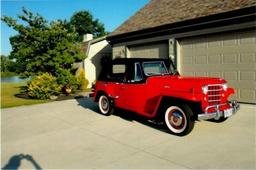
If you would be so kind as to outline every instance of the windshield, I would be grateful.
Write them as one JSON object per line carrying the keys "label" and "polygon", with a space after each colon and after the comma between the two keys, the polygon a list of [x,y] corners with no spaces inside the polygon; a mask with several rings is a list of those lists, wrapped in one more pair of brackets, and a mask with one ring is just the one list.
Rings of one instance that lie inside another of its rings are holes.
{"label": "windshield", "polygon": [[152,62],[145,62],[142,64],[145,75],[149,76],[154,75],[164,75],[169,74],[169,73],[163,61],[156,61]]}

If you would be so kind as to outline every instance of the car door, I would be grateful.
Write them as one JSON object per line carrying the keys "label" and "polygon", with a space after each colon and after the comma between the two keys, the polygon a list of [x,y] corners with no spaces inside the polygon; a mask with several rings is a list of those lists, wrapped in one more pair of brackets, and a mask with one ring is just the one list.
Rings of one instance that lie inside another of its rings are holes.
{"label": "car door", "polygon": [[115,99],[115,106],[121,108],[125,109],[126,107],[125,100],[125,96],[123,92],[125,88],[125,75],[127,67],[126,64],[122,63],[117,63],[119,64],[113,64],[112,67],[111,76],[112,80],[111,85],[112,83],[112,88],[113,96],[110,96]]}
{"label": "car door", "polygon": [[120,86],[120,91],[122,94],[122,98],[124,99],[125,109],[137,112],[139,113],[143,106],[145,101],[145,92],[146,94],[145,86],[146,86],[141,68],[140,64],[138,63],[133,63],[133,64],[129,66],[127,77],[127,81]]}

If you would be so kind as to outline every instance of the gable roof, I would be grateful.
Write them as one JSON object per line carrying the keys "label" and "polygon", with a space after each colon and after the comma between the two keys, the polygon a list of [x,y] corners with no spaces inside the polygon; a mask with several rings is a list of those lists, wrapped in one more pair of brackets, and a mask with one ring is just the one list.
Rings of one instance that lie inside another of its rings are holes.
{"label": "gable roof", "polygon": [[152,0],[134,15],[132,16],[114,31],[108,36],[113,36],[122,34],[141,30],[160,26],[164,25],[197,18],[211,15],[226,12],[244,8],[254,6],[256,5],[256,0]]}
{"label": "gable roof", "polygon": [[106,40],[106,36],[101,36],[103,37],[96,38],[88,41],[82,42],[81,47],[81,51],[87,55],[88,53],[88,49],[91,47],[89,46],[98,42]]}

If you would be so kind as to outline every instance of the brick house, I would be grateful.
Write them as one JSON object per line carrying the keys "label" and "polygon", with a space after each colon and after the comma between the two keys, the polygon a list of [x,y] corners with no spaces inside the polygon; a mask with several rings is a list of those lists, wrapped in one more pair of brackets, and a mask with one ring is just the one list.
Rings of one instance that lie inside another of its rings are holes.
{"label": "brick house", "polygon": [[168,58],[174,60],[181,75],[192,76],[200,76],[221,77],[226,79],[230,85],[235,88],[236,92],[235,98],[241,102],[252,103],[256,103],[256,26],[255,22],[256,0],[151,0],[148,4],[131,17],[121,25],[106,38],[112,47],[112,58],[123,57],[131,58],[136,57]]}

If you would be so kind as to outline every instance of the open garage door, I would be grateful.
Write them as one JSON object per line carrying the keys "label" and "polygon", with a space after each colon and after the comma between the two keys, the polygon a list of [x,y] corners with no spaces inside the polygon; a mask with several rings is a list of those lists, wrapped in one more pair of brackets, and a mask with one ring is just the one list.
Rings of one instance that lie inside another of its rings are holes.
{"label": "open garage door", "polygon": [[206,36],[194,37],[179,40],[179,51],[180,55],[178,61],[180,71],[182,75],[195,76],[200,76],[221,77],[227,80],[229,85],[235,88],[236,94],[234,98],[241,102],[252,103],[256,103],[256,34],[256,30],[248,30],[246,31],[232,32]]}

